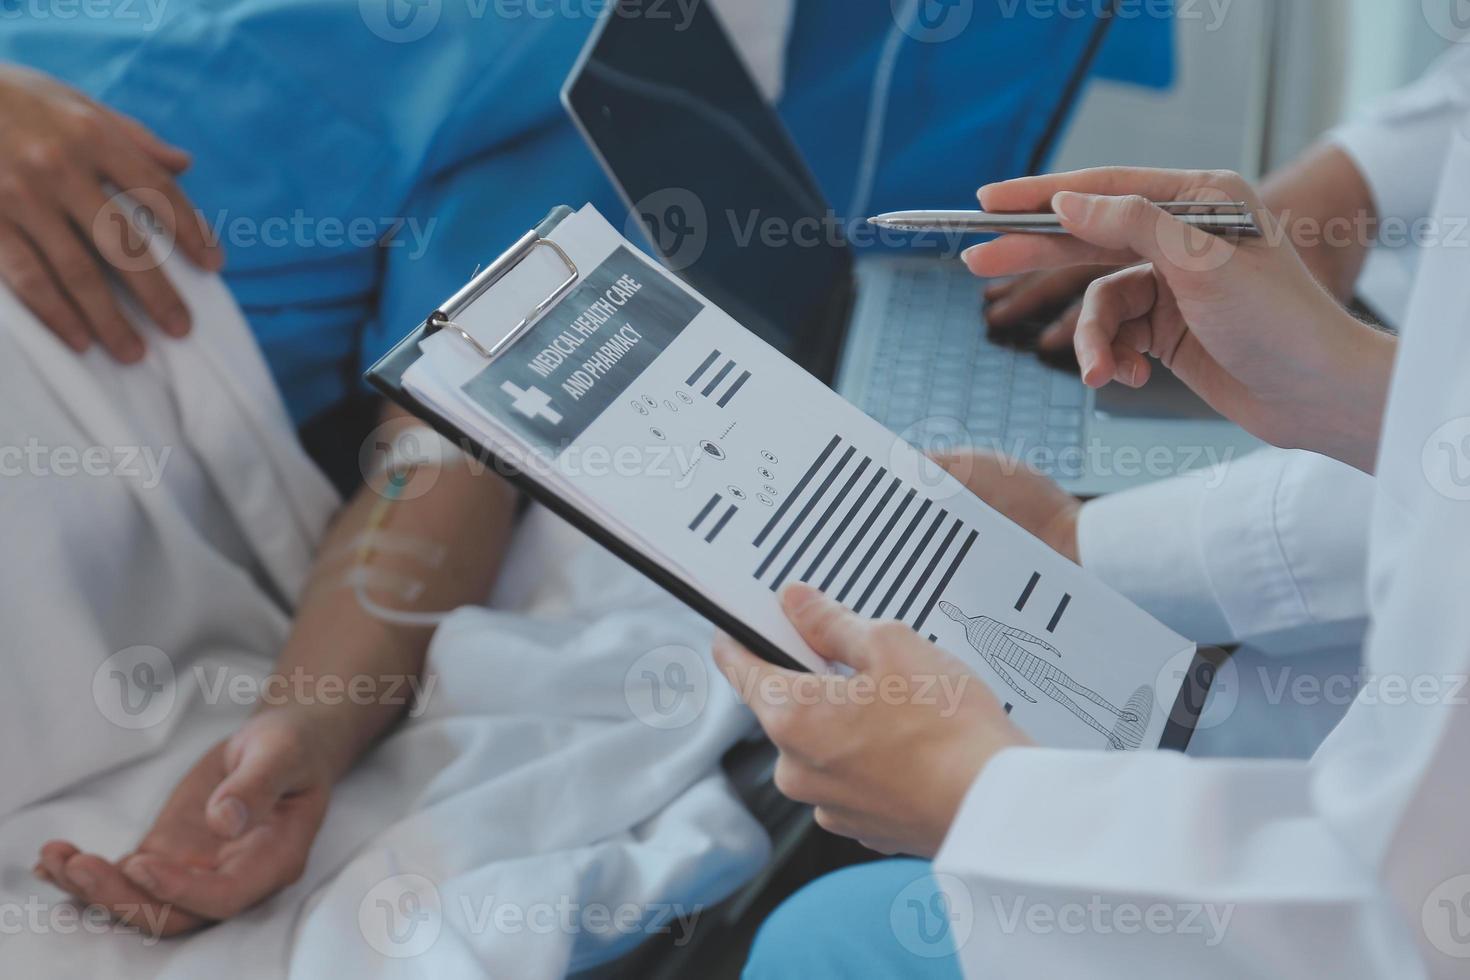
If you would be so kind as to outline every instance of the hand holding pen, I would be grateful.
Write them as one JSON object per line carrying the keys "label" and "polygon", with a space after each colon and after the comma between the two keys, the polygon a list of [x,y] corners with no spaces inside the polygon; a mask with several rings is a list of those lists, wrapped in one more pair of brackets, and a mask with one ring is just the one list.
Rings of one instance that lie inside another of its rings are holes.
{"label": "hand holding pen", "polygon": [[1037,213],[1048,207],[1066,233],[1041,237],[1026,230],[1007,234],[965,252],[966,265],[979,276],[992,278],[1085,265],[1128,266],[1089,287],[1074,340],[1086,383],[1098,388],[1115,380],[1135,387],[1147,382],[1155,357],[1219,412],[1274,445],[1313,449],[1369,471],[1392,361],[1393,343],[1352,317],[1318,284],[1289,241],[1259,236],[1221,238],[1150,202],[1215,198],[1246,203],[1243,214],[1266,215],[1252,186],[1235,174],[1115,168],[1008,181],[981,189],[981,204],[992,213]]}

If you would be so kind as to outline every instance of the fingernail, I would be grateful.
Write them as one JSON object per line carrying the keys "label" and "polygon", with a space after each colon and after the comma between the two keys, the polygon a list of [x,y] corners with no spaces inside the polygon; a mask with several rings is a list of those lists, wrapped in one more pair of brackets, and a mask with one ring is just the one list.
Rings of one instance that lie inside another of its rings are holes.
{"label": "fingernail", "polygon": [[248,809],[237,797],[226,797],[213,807],[212,819],[218,829],[229,839],[235,839],[244,831],[248,820]]}
{"label": "fingernail", "polygon": [[124,863],[122,870],[125,876],[132,882],[147,891],[157,893],[157,880],[144,863],[135,860]]}
{"label": "fingernail", "polygon": [[189,332],[191,325],[190,316],[186,310],[180,309],[171,312],[167,315],[163,326],[165,331],[173,337],[183,337]]}
{"label": "fingernail", "polygon": [[797,583],[789,584],[782,592],[781,601],[784,608],[789,611],[797,611],[822,597],[822,593],[815,588],[805,583]]}
{"label": "fingernail", "polygon": [[1075,223],[1083,221],[1087,216],[1091,202],[1091,196],[1065,191],[1055,195],[1052,202],[1054,212],[1067,220]]}
{"label": "fingernail", "polygon": [[1129,386],[1133,386],[1137,384],[1138,367],[1136,363],[1130,363],[1124,370],[1124,380]]}
{"label": "fingernail", "polygon": [[1037,342],[1039,347],[1049,348],[1060,346],[1059,342],[1062,336],[1062,330],[1060,326],[1054,326],[1048,328],[1041,333]]}
{"label": "fingernail", "polygon": [[142,343],[135,339],[130,339],[120,342],[119,355],[123,362],[130,364],[135,363],[144,357],[145,349]]}
{"label": "fingernail", "polygon": [[89,891],[93,889],[96,883],[96,879],[92,873],[84,869],[68,870],[68,878],[83,891]]}
{"label": "fingernail", "polygon": [[961,254],[962,261],[969,262],[972,256],[977,253],[981,246],[977,245],[965,249]]}
{"label": "fingernail", "polygon": [[37,863],[32,870],[32,876],[43,882],[51,883],[52,879],[49,873],[41,863]]}
{"label": "fingernail", "polygon": [[1083,356],[1081,363],[1081,376],[1085,383],[1091,384],[1090,378],[1097,361],[1096,355],[1089,353]]}

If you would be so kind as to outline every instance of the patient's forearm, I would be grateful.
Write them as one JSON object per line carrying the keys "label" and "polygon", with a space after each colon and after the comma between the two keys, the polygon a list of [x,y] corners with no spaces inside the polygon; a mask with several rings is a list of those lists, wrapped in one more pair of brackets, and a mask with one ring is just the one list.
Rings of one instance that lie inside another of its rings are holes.
{"label": "patient's forearm", "polygon": [[1351,157],[1337,145],[1325,142],[1307,151],[1304,155],[1268,177],[1260,188],[1264,205],[1286,223],[1286,232],[1314,276],[1341,302],[1351,299],[1370,249],[1378,234],[1378,215],[1371,189]]}
{"label": "patient's forearm", "polygon": [[[483,601],[493,586],[510,533],[516,497],[510,485],[483,466],[473,471],[466,458],[456,455],[437,470],[420,470],[403,497],[389,504],[379,530],[368,530],[382,503],[387,474],[372,478],[339,513],[322,545],[290,635],[277,663],[277,690],[285,693],[260,707],[305,712],[322,739],[335,771],[340,774],[407,709],[405,701],[421,674],[432,628],[392,625],[366,611],[353,586],[358,581],[372,601],[405,612],[440,611]],[[412,582],[420,589],[410,600],[379,586],[386,582]],[[390,416],[400,424],[411,424],[394,409]],[[366,566],[378,578],[356,578]],[[366,549],[373,553],[368,565],[361,561]]]}

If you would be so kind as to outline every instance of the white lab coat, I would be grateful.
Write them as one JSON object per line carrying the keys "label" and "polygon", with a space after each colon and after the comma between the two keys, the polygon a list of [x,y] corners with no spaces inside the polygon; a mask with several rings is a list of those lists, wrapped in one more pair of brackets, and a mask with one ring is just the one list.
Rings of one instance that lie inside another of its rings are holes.
{"label": "white lab coat", "polygon": [[[967,975],[974,978],[1055,976],[1202,977],[1284,976],[1445,977],[1470,975],[1470,696],[1470,601],[1470,490],[1462,487],[1470,455],[1470,385],[1470,250],[1463,235],[1425,248],[1397,365],[1375,482],[1305,454],[1268,454],[1237,467],[1220,492],[1186,482],[1137,494],[1148,515],[1129,516],[1126,501],[1093,506],[1084,522],[1084,557],[1118,585],[1196,637],[1227,638],[1354,614],[1359,600],[1372,621],[1364,654],[1371,679],[1341,724],[1309,762],[1196,761],[1170,754],[1100,754],[1038,749],[1010,750],[993,760],[973,786],[936,861]],[[1338,135],[1366,172],[1384,215],[1434,215],[1453,226],[1470,211],[1470,54],[1463,48],[1361,125]],[[1182,503],[1186,530],[1162,561],[1154,538],[1139,531]],[[1371,522],[1364,589],[1361,532]],[[1167,569],[1168,584],[1144,570],[1156,562]],[[1129,564],[1148,584],[1124,582]],[[1127,538],[1107,526],[1126,521]]]}

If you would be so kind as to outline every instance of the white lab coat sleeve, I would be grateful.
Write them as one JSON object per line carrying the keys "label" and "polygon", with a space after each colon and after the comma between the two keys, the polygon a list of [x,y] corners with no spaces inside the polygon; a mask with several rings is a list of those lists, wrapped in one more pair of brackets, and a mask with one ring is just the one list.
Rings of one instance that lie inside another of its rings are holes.
{"label": "white lab coat sleeve", "polygon": [[1234,978],[1248,976],[1412,977],[1413,945],[1392,914],[1368,863],[1348,845],[1314,793],[1311,764],[1193,760],[1173,753],[1106,754],[1017,748],[997,756],[974,784],[935,862],[936,875],[950,902],[954,936],[968,978],[1053,976]]}
{"label": "white lab coat sleeve", "polygon": [[[966,973],[972,979],[1015,976],[1164,977],[1464,977],[1470,956],[1470,768],[1465,747],[1470,745],[1470,604],[1465,601],[1470,535],[1470,342],[1462,312],[1470,307],[1470,260],[1462,248],[1427,248],[1400,350],[1383,432],[1372,518],[1368,595],[1373,624],[1364,651],[1364,686],[1346,716],[1309,762],[1198,761],[1165,752],[1120,754],[1017,748],[994,757],[971,786],[935,862]],[[1456,134],[1449,151],[1435,215],[1470,214],[1470,134]]]}
{"label": "white lab coat sleeve", "polygon": [[1373,104],[1364,114],[1334,131],[1328,138],[1350,155],[1370,186],[1380,218],[1412,223],[1429,215],[1454,130],[1461,124],[1470,105],[1470,46],[1460,44],[1439,59],[1418,82]]}
{"label": "white lab coat sleeve", "polygon": [[1212,468],[1086,503],[1079,518],[1078,541],[1083,566],[1172,629],[1201,643],[1242,642],[1304,628],[1351,627],[1366,621],[1367,544],[1374,480],[1351,467],[1312,453],[1266,449]]}
{"label": "white lab coat sleeve", "polygon": [[[1464,679],[1470,672],[1470,605],[1463,601],[1465,554],[1470,553],[1470,504],[1420,495],[1414,514],[1373,546],[1397,560],[1393,578],[1379,576],[1365,690],[1312,761],[1271,762],[1194,760],[1174,753],[1096,753],[1029,748],[1008,750],[992,760],[970,789],[935,863],[966,974],[972,978],[1051,976],[1228,978],[1309,976],[1399,978],[1462,976],[1470,941],[1470,842],[1462,823],[1470,805],[1463,746],[1470,744],[1470,715]],[[1403,461],[1418,469],[1418,454]]]}
{"label": "white lab coat sleeve", "polygon": [[[1163,752],[1121,754],[1017,748],[995,756],[970,788],[935,863],[967,977],[1039,976],[1236,978],[1309,976],[1401,978],[1462,977],[1470,948],[1470,841],[1463,827],[1470,803],[1465,747],[1470,744],[1470,603],[1464,602],[1466,555],[1470,553],[1470,506],[1463,454],[1420,455],[1446,416],[1470,431],[1470,380],[1452,378],[1470,355],[1470,335],[1442,354],[1443,365],[1398,376],[1396,401],[1442,402],[1410,419],[1404,408],[1390,414],[1374,519],[1370,598],[1374,624],[1365,653],[1365,686],[1345,718],[1310,762],[1206,761]],[[1407,349],[1430,330],[1416,325],[1399,360],[1431,360]],[[1448,405],[1439,393],[1457,388],[1460,404]],[[1455,297],[1470,296],[1470,284],[1455,284]],[[1463,332],[1453,317],[1442,332]]]}

